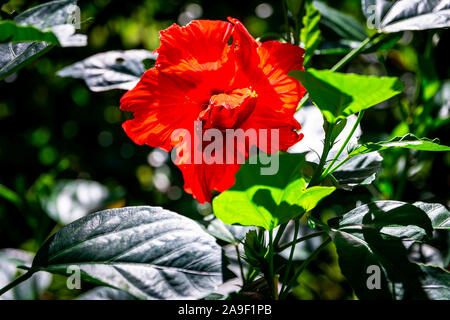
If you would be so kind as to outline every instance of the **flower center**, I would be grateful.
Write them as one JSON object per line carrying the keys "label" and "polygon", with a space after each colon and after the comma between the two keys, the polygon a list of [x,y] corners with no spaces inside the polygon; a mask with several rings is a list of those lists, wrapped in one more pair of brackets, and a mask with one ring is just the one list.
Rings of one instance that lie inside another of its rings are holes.
{"label": "flower center", "polygon": [[250,86],[249,88],[235,89],[226,93],[213,94],[211,97],[207,108],[200,112],[199,119],[203,120],[203,129],[213,128],[222,129],[241,127],[239,126],[248,118],[255,108],[258,95]]}

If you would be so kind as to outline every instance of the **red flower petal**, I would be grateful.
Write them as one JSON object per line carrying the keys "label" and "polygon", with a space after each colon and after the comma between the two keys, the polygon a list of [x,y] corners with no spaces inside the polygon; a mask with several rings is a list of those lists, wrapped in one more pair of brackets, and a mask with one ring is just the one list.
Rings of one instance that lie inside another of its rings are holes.
{"label": "red flower petal", "polygon": [[213,164],[209,165],[199,164],[192,164],[190,165],[184,165],[178,166],[182,172],[185,183],[184,186],[184,190],[188,193],[192,194],[195,199],[200,203],[211,202],[212,195],[211,190],[222,192],[232,187],[235,182],[235,175],[241,166],[237,164]]}
{"label": "red flower petal", "polygon": [[228,54],[230,50],[228,43],[231,33],[233,29],[230,23],[222,21],[198,20],[194,20],[186,26],[182,27],[175,24],[168,28],[160,32],[160,48],[156,50],[158,55],[155,66],[160,70],[167,72],[175,72],[182,75],[185,71],[192,72],[200,72],[220,69],[224,63],[228,60]]}
{"label": "red flower petal", "polygon": [[140,145],[145,144],[154,147],[160,147],[168,151],[171,149],[171,135],[174,130],[178,128],[185,128],[190,130],[199,113],[202,109],[198,101],[204,99],[204,93],[196,87],[196,83],[169,74],[163,73],[154,68],[147,71],[142,77],[140,81],[135,88],[127,92],[121,99],[121,109],[127,111],[132,111],[135,118],[124,123],[123,127],[128,136],[136,143]]}

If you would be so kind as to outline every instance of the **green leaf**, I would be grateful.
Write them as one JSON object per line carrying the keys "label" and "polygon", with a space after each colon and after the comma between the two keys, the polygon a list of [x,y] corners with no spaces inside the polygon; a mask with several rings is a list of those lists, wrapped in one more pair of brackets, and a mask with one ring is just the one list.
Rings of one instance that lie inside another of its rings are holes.
{"label": "green leaf", "polygon": [[84,79],[90,90],[96,92],[117,89],[130,90],[136,85],[140,78],[146,70],[143,60],[156,60],[157,55],[147,50],[128,50],[126,51],[111,51],[94,55],[86,59],[69,66],[59,71],[57,75],[61,77],[68,77]]}
{"label": "green leaf", "polygon": [[340,217],[330,220],[330,224],[342,230],[348,229],[357,234],[363,233],[363,229],[377,230],[382,236],[394,237],[404,239],[422,240],[426,237],[431,237],[433,229],[430,219],[424,211],[417,207],[408,203],[397,201],[376,201],[369,204],[360,206]]}
{"label": "green leaf", "polygon": [[137,298],[122,290],[114,289],[110,287],[97,287],[90,290],[77,297],[76,300],[137,300]]}
{"label": "green leaf", "polygon": [[0,43],[9,42],[15,42],[38,41],[45,41],[59,46],[59,42],[56,36],[50,31],[44,31],[32,26],[24,26],[18,25],[12,21],[7,20],[5,21],[0,21]]}
{"label": "green leaf", "polygon": [[321,33],[319,28],[320,14],[318,10],[313,6],[312,2],[308,2],[305,7],[306,8],[306,12],[303,18],[303,26],[300,36],[305,48],[304,60],[303,65],[307,66],[315,51],[319,45],[321,36]]}
{"label": "green leaf", "polygon": [[286,0],[287,7],[294,17],[297,17],[299,14],[302,7],[303,3],[305,0]]}
{"label": "green leaf", "polygon": [[245,237],[248,231],[252,230],[252,227],[237,226],[224,224],[223,222],[216,218],[215,218],[207,223],[206,231],[210,234],[216,238],[231,244],[235,244],[241,242]]}
{"label": "green leaf", "polygon": [[380,32],[384,32],[388,33],[409,30],[423,30],[450,27],[450,3],[447,1],[425,0],[396,1],[386,0],[362,0],[362,9],[368,20],[368,23],[374,27]]}
{"label": "green leaf", "polygon": [[440,267],[422,264],[418,264],[421,271],[419,277],[421,288],[429,299],[434,300],[450,300],[450,273],[446,270]]}
{"label": "green leaf", "polygon": [[[296,244],[293,255],[292,259],[295,261],[304,261],[321,245],[322,241],[321,237],[313,237],[302,241]],[[283,247],[295,240],[294,237],[294,222],[290,221],[287,226],[280,239],[279,246]],[[310,235],[314,233],[312,226],[300,225],[299,231],[297,237],[297,239],[305,237]],[[280,252],[280,254],[284,259],[288,260],[292,246],[290,245],[289,247]],[[308,219],[308,223],[312,221],[311,219]]]}
{"label": "green leaf", "polygon": [[338,182],[340,187],[346,190],[352,190],[355,186],[369,185],[375,180],[377,172],[381,169],[383,159],[379,153],[372,153],[368,155],[363,155],[356,157],[352,158],[343,165],[333,172],[333,176]]}
{"label": "green leaf", "polygon": [[[50,28],[61,46],[85,46],[88,38],[84,35],[74,34],[75,30],[75,26],[70,22],[77,11],[76,0],[63,0],[45,3],[30,9],[16,16],[13,21],[16,25],[23,26],[32,26],[42,31],[48,31]],[[53,43],[38,41],[40,42],[30,42],[8,43],[0,44],[0,80],[30,63],[53,47]]]}
{"label": "green leaf", "polygon": [[[319,47],[314,54],[321,55],[332,55],[337,54],[344,55],[348,53],[354,49],[360,46],[360,41],[349,40],[341,39],[342,40],[332,41],[326,40],[322,41]],[[362,53],[370,53],[379,52],[393,48],[398,42],[401,39],[402,35],[398,33],[394,33],[392,34],[386,34],[382,36],[378,36],[367,44]]]}
{"label": "green leaf", "polygon": [[[30,266],[33,259],[33,254],[22,250],[14,249],[0,249],[0,288],[2,288],[26,272],[18,268],[20,266]],[[29,279],[19,284],[11,290],[0,296],[0,300],[31,300],[38,299],[41,294],[47,289],[51,282],[52,278],[50,274],[45,272],[40,272],[35,274]]]}
{"label": "green leaf", "polygon": [[340,36],[341,38],[349,40],[355,40],[360,42],[367,38],[367,34],[363,26],[356,19],[349,15],[341,12],[328,6],[324,2],[320,1],[313,1],[314,7],[318,9],[321,15],[321,23],[323,24],[332,31]]}
{"label": "green leaf", "polygon": [[[442,275],[434,274],[429,277],[425,277],[422,268],[418,265],[409,261],[407,251],[402,241],[406,239],[415,240],[421,240],[432,235],[433,228],[430,220],[425,212],[417,207],[404,202],[394,201],[378,201],[358,207],[339,218],[330,220],[329,224],[333,227],[329,232],[336,246],[339,257],[339,263],[343,274],[349,281],[360,299],[390,299],[400,297],[397,287],[401,289],[401,297],[407,299],[435,299],[437,295],[426,290],[430,281],[439,281]],[[379,268],[380,286],[377,290],[369,288],[367,284],[374,266]],[[394,282],[397,286],[394,294],[392,290]]]}
{"label": "green leaf", "polygon": [[434,229],[441,229],[450,230],[450,211],[444,206],[442,204],[434,203],[415,202],[413,205],[417,207],[426,212],[430,219],[431,219],[432,225]]}
{"label": "green leaf", "polygon": [[[213,200],[213,210],[215,215],[226,224],[238,224],[246,226],[259,226],[269,230],[294,218],[299,217],[316,206],[321,199],[332,193],[336,189],[332,187],[318,187],[306,188],[306,181],[301,170],[306,162],[303,154],[279,154],[278,172],[274,175],[261,175],[262,164],[253,164],[249,161],[243,165],[236,175],[236,181],[233,187],[222,193]],[[272,157],[272,161],[278,156],[276,155]]]}
{"label": "green leaf", "polygon": [[[389,287],[389,281],[385,271],[382,266],[380,259],[375,255],[367,242],[360,238],[346,232],[334,230],[330,235],[336,247],[339,265],[342,273],[347,279],[357,295],[360,299],[385,300],[390,300],[392,297]],[[375,290],[368,290],[366,280],[369,275],[367,272],[369,266],[377,266],[381,272],[379,275],[380,287]]]}
{"label": "green leaf", "polygon": [[340,73],[327,70],[322,70],[308,69],[308,71],[291,71],[289,75],[299,80],[309,93],[312,100],[321,111],[328,122],[333,123],[350,115],[369,108],[394,96],[402,92],[404,86],[402,82],[396,78],[390,77],[365,76],[361,75]]}
{"label": "green leaf", "polygon": [[431,140],[426,138],[418,138],[412,134],[408,134],[402,137],[396,137],[388,141],[383,141],[375,143],[371,142],[363,144],[354,150],[349,154],[349,157],[353,157],[357,155],[363,154],[376,151],[381,151],[389,149],[402,148],[418,150],[427,151],[450,151],[450,146],[440,145],[438,139]]}
{"label": "green leaf", "polygon": [[214,238],[205,232],[196,222],[173,212],[157,207],[146,207],[145,206],[106,210],[89,215],[70,224],[52,236],[37,253],[32,266],[32,271],[41,270],[66,275],[68,266],[75,266],[79,268],[84,279],[101,285],[123,290],[136,297],[143,299],[187,299],[202,298],[214,290],[222,281],[222,253]]}

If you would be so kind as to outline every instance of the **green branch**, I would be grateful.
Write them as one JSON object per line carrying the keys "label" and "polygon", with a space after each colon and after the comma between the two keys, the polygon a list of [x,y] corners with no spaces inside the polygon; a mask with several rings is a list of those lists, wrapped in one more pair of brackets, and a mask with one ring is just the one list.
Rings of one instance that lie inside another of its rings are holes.
{"label": "green branch", "polygon": [[284,291],[281,292],[280,297],[281,299],[285,298],[289,291],[296,282],[301,273],[302,273],[313,259],[331,242],[331,238],[329,238],[321,244],[308,258],[304,261],[296,272],[293,278],[289,281],[284,290]]}
{"label": "green branch", "polygon": [[5,293],[18,285],[23,282],[29,279],[34,273],[35,272],[30,271],[16,279],[12,282],[1,289],[0,290],[0,296],[1,296]]}
{"label": "green branch", "polygon": [[328,174],[332,167],[338,159],[341,154],[344,150],[348,143],[352,137],[358,126],[361,121],[364,114],[364,110],[363,110],[359,112],[358,117],[351,131],[344,142],[340,149],[326,169],[321,175],[321,179],[325,178]]}
{"label": "green branch", "polygon": [[292,246],[294,244],[296,244],[304,241],[321,235],[325,233],[325,231],[323,230],[321,231],[315,232],[299,238],[282,246],[281,246],[276,250],[279,252],[281,252]]}

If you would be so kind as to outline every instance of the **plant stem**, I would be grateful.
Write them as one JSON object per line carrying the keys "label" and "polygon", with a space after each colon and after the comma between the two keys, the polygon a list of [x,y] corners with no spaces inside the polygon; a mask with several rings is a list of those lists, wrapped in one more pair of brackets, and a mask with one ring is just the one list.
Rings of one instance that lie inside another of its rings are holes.
{"label": "plant stem", "polygon": [[300,41],[300,38],[301,28],[303,28],[303,19],[305,8],[305,1],[303,0],[299,0],[301,1],[300,8],[298,15],[294,20],[295,20],[295,25],[293,35],[294,39],[294,43],[295,45],[299,45]]}
{"label": "plant stem", "polygon": [[275,298],[278,294],[279,293],[275,293],[275,289],[274,266],[274,257],[273,238],[273,230],[269,230],[269,279],[267,279],[272,292],[273,298]]}
{"label": "plant stem", "polygon": [[274,277],[274,300],[279,300],[278,290],[279,284],[279,274],[276,274]]}
{"label": "plant stem", "polygon": [[285,273],[283,279],[281,291],[283,291],[285,286],[286,285],[289,273],[292,266],[293,257],[295,249],[297,236],[299,231],[300,224],[298,219],[296,219],[294,223],[294,235],[293,239],[295,240],[289,245],[291,245],[291,249],[287,265]]}
{"label": "plant stem", "polygon": [[323,242],[308,258],[304,261],[296,272],[294,276],[289,282],[285,288],[284,291],[282,291],[280,295],[280,299],[281,299],[285,298],[289,291],[295,283],[300,275],[306,268],[313,259],[331,242],[331,238],[329,238]]}
{"label": "plant stem", "polygon": [[313,175],[308,186],[309,187],[311,187],[319,184],[322,173],[323,172],[323,168],[326,162],[328,154],[331,148],[333,141],[330,141],[330,138],[334,129],[335,125],[333,124],[329,124],[326,130],[325,138],[324,143],[324,147],[318,166]]}
{"label": "plant stem", "polygon": [[278,245],[279,241],[280,241],[283,234],[287,226],[287,223],[285,223],[280,226],[275,237],[273,245],[276,248]]}
{"label": "plant stem", "polygon": [[235,247],[237,256],[238,263],[240,268],[241,278],[242,276],[242,282],[245,283],[245,278],[244,274],[242,261],[240,256],[239,247],[239,243],[235,243]]}
{"label": "plant stem", "polygon": [[284,20],[286,33],[286,39],[289,43],[291,40],[289,24],[289,21],[287,11],[287,6],[285,2],[287,0],[282,0],[282,8]]}
{"label": "plant stem", "polygon": [[324,230],[309,234],[300,238],[296,239],[293,241],[284,245],[279,247],[278,252],[281,252],[294,245],[295,244],[302,242],[307,240],[321,235],[325,233],[325,231]]}
{"label": "plant stem", "polygon": [[32,276],[34,272],[29,271],[20,277],[16,279],[12,282],[1,289],[0,290],[0,296],[1,296],[5,293],[21,283],[27,280]]}
{"label": "plant stem", "polygon": [[339,168],[349,160],[352,158],[348,156],[346,157],[348,158],[346,158],[342,161],[335,167],[328,172],[327,174],[330,174],[337,170]]}
{"label": "plant stem", "polygon": [[350,61],[357,55],[363,51],[369,42],[376,38],[378,36],[378,32],[372,36],[368,37],[362,42],[361,42],[359,46],[351,51],[343,58],[330,69],[332,71],[337,71],[340,69]]}
{"label": "plant stem", "polygon": [[348,143],[352,137],[358,126],[361,121],[364,114],[364,110],[361,110],[358,115],[358,117],[354,125],[346,139],[338,152],[332,161],[328,166],[324,172],[322,173],[321,178],[322,180],[327,175],[338,158],[344,150]]}

